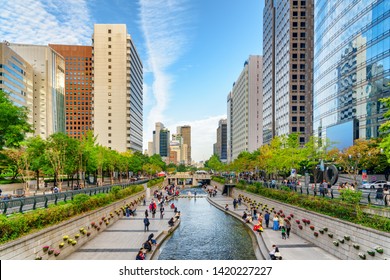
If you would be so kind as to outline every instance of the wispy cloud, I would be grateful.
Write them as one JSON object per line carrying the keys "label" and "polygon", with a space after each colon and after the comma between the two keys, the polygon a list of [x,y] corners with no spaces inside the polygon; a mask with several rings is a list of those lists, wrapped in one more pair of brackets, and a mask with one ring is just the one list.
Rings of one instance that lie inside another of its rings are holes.
{"label": "wispy cloud", "polygon": [[42,44],[54,43],[61,44],[91,44],[91,39],[93,25],[91,21],[87,5],[87,0],[69,0],[65,1],[51,0],[28,0],[18,1],[0,0],[1,11],[0,16],[0,36],[1,40],[6,40],[15,43]]}
{"label": "wispy cloud", "polygon": [[153,84],[148,87],[148,96],[150,99],[153,95],[154,100],[153,105],[148,114],[146,124],[146,133],[145,137],[150,139],[155,122],[163,122],[166,120],[165,115],[169,102],[172,83],[175,77],[170,73],[168,68],[174,64],[181,57],[189,43],[189,36],[187,35],[189,19],[189,0],[139,0],[140,10],[140,25],[144,36],[147,53],[147,60],[144,67],[154,75]]}
{"label": "wispy cloud", "polygon": [[213,152],[213,145],[216,141],[216,131],[218,127],[218,123],[220,119],[225,119],[227,115],[221,115],[217,116],[213,116],[203,119],[192,121],[182,121],[167,126],[170,130],[171,134],[176,132],[177,126],[190,125],[191,127],[191,145],[192,159],[199,162],[200,161],[209,159]]}

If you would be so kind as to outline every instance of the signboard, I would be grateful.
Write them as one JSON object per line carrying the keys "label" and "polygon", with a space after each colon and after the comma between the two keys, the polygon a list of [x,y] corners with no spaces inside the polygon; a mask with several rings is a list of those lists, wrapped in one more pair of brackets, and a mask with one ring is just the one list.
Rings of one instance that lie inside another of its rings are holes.
{"label": "signboard", "polygon": [[362,170],[362,181],[363,183],[367,183],[368,181],[367,171],[366,170]]}

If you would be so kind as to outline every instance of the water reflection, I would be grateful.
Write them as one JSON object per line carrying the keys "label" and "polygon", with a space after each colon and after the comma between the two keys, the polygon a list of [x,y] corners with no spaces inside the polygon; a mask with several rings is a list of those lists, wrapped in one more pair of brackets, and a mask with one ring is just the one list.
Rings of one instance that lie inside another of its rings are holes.
{"label": "water reflection", "polygon": [[[175,204],[181,212],[181,221],[180,225],[162,248],[159,260],[227,260],[256,259],[254,251],[252,247],[252,241],[246,228],[241,222],[210,205],[205,198],[182,198],[175,201]],[[205,194],[202,189],[190,189],[191,193]],[[186,189],[183,194],[188,194]]]}

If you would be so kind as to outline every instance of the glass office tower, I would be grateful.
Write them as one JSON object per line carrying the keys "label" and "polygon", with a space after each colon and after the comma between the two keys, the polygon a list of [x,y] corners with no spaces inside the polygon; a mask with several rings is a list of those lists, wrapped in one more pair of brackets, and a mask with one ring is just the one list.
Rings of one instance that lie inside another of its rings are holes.
{"label": "glass office tower", "polygon": [[383,121],[384,108],[379,99],[385,97],[389,97],[390,75],[389,71],[390,61],[390,1],[382,0],[339,1],[329,0],[317,0],[315,4],[314,78],[313,127],[314,135],[336,142],[336,146],[341,149],[352,145],[354,140],[359,138],[364,139],[379,137],[379,127]]}

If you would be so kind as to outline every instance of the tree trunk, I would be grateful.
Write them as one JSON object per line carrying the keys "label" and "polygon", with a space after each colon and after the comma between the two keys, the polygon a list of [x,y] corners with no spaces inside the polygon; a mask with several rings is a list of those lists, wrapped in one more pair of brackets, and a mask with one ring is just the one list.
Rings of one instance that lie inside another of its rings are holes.
{"label": "tree trunk", "polygon": [[39,182],[39,170],[36,171],[37,186],[37,190],[41,189],[39,187],[40,180]]}

